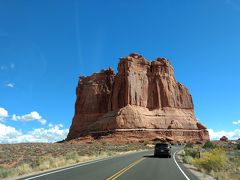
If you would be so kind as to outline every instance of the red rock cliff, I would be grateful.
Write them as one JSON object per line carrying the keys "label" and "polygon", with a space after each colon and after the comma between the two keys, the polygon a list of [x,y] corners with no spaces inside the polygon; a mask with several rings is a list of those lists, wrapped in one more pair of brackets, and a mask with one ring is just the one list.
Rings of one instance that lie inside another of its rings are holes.
{"label": "red rock cliff", "polygon": [[70,130],[68,135],[67,140],[84,136],[89,135],[100,137],[106,132],[111,132],[121,134],[121,136],[137,136],[136,133],[143,132],[148,139],[157,136],[171,137],[175,140],[186,141],[209,140],[208,132],[204,126],[195,119],[192,98],[186,87],[175,80],[173,68],[169,61],[164,58],[158,58],[157,60],[150,62],[144,59],[141,55],[131,53],[128,57],[121,58],[118,67],[118,74],[114,76],[114,71],[110,68],[86,77],[80,77],[77,89],[77,98],[75,106],[75,113]]}

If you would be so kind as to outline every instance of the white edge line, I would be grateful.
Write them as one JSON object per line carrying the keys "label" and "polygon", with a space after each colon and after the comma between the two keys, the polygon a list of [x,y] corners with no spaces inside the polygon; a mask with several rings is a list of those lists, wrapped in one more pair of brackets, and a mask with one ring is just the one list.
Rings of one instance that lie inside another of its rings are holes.
{"label": "white edge line", "polygon": [[[104,158],[100,159],[87,162],[79,164],[80,165],[74,165],[70,167],[65,168],[58,170],[54,170],[50,172],[46,173],[45,173],[31,177],[27,178],[24,178],[22,179],[29,180],[33,179],[47,175],[52,174],[63,171],[79,167],[95,163],[102,161],[108,160],[123,156],[131,154],[143,152],[143,151],[139,151],[141,152],[135,152],[127,154],[119,155],[117,156]],[[144,151],[148,151],[149,150],[144,150]]]}
{"label": "white edge line", "polygon": [[174,154],[173,157],[174,161],[179,169],[185,177],[187,180],[191,180],[190,179],[184,172],[178,164],[175,158],[175,156],[176,152],[178,152],[177,150]]}

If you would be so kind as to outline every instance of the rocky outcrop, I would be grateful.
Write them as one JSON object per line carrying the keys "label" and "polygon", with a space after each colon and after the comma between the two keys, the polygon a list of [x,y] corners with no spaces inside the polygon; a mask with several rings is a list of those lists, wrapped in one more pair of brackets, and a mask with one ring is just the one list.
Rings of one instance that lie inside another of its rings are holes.
{"label": "rocky outcrop", "polygon": [[220,139],[220,141],[226,141],[224,142],[228,141],[228,138],[226,136],[222,136]]}
{"label": "rocky outcrop", "polygon": [[89,125],[93,124],[93,123],[97,122],[98,118],[104,115],[109,110],[108,106],[108,102],[111,97],[112,88],[114,80],[114,72],[112,68],[106,69],[108,70],[103,70],[99,73],[95,73],[91,76],[85,77],[81,75],[76,92],[77,99],[75,105],[75,115],[74,115],[70,131],[67,139],[77,137],[83,133],[84,131],[88,129]]}
{"label": "rocky outcrop", "polygon": [[115,78],[115,82],[113,88],[113,95],[111,100],[111,106],[113,110],[118,109],[124,107],[129,104],[147,108],[151,110],[160,108],[165,107],[169,107],[189,109],[193,109],[193,105],[191,96],[188,92],[187,88],[183,85],[177,82],[176,81],[173,72],[173,68],[169,61],[164,58],[159,58],[155,61],[151,62],[145,60],[142,56],[136,54],[132,54],[125,58],[122,58],[118,66],[118,73]]}
{"label": "rocky outcrop", "polygon": [[190,141],[209,140],[207,128],[197,121],[194,115],[194,110],[192,98],[185,86],[176,81],[173,68],[170,62],[164,58],[159,58],[152,62],[148,61],[138,54],[131,54],[128,56],[120,59],[118,67],[118,72],[115,76],[112,69],[103,70],[99,73],[95,73],[91,76],[85,77],[80,77],[77,89],[77,98],[75,106],[75,113],[67,139],[68,140],[85,136],[90,135],[97,138],[101,137],[105,137],[106,133],[114,133],[124,137],[130,136],[134,137],[141,132],[149,139],[160,136],[166,139],[185,141]]}

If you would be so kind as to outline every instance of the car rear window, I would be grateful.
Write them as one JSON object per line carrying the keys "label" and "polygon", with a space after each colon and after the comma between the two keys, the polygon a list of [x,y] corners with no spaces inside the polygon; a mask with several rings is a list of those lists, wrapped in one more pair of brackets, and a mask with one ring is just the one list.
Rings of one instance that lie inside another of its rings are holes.
{"label": "car rear window", "polygon": [[156,144],[156,147],[168,147],[168,144]]}

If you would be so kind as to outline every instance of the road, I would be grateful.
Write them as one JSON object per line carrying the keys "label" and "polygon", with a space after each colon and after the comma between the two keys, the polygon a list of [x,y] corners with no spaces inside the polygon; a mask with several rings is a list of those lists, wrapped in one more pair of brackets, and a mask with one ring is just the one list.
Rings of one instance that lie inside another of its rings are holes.
{"label": "road", "polygon": [[193,180],[197,179],[192,173],[181,164],[175,155],[176,151],[180,150],[182,147],[172,147],[172,158],[157,158],[153,157],[153,151],[147,151],[129,154],[127,155],[104,159],[76,165],[70,167],[44,173],[24,178],[26,180],[109,180],[113,179],[126,180],[132,180],[134,179],[141,180],[189,180],[189,179]]}

